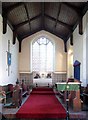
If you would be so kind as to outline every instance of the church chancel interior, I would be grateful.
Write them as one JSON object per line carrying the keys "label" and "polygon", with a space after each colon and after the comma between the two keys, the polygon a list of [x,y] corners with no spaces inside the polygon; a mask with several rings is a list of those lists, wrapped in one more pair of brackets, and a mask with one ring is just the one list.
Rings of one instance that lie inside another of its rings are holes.
{"label": "church chancel interior", "polygon": [[57,2],[47,1],[25,2],[26,1],[13,2],[12,0],[5,2],[1,0],[0,5],[0,119],[3,120],[36,120],[34,119],[41,120],[84,120],[88,120],[88,52],[87,54],[88,48],[88,1],[82,2]]}

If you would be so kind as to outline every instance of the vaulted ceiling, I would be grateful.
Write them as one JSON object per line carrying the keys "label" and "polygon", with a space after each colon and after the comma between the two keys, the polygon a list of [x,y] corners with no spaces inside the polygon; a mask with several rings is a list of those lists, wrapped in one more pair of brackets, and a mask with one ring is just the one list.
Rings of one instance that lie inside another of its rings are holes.
{"label": "vaulted ceiling", "polygon": [[[15,44],[16,37],[18,38],[20,45],[22,41],[22,40],[27,37],[39,31],[44,30],[49,32],[59,37],[66,43],[70,36],[72,38],[72,34],[77,25],[79,24],[79,33],[81,34],[83,33],[82,28],[82,18],[88,9],[88,2],[3,2],[2,5],[3,26],[3,33],[5,34],[7,30],[7,21],[13,31],[13,44]],[[73,44],[73,42],[71,38],[71,44]],[[66,50],[66,45],[65,47],[65,52]]]}

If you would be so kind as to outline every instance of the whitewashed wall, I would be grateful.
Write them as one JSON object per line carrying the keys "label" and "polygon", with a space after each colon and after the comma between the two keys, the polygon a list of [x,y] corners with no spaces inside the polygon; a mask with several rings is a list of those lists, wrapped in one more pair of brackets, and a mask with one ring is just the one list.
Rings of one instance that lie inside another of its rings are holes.
{"label": "whitewashed wall", "polygon": [[[7,26],[7,30],[6,34],[2,34],[2,29],[1,31],[2,26],[1,28],[0,26],[0,32],[2,35],[2,39],[0,36],[0,52],[1,52],[0,57],[1,61],[0,64],[0,68],[1,72],[0,73],[2,73],[2,75],[0,75],[0,85],[5,85],[10,83],[15,84],[16,81],[18,77],[18,40],[16,40],[16,44],[14,45],[12,44],[13,36],[12,30],[11,30],[9,26]],[[10,72],[9,73],[10,73],[8,77],[8,72],[7,58],[8,44],[8,40],[10,40],[10,47],[11,57],[11,61]],[[0,23],[2,23],[2,19],[1,18],[3,17],[0,17]]]}
{"label": "whitewashed wall", "polygon": [[64,45],[63,40],[62,40],[59,38],[55,36],[50,33],[43,31],[41,31],[27,38],[22,41],[22,49],[20,54],[19,52],[19,72],[24,72],[22,71],[26,72],[30,72],[31,70],[31,64],[32,66],[31,59],[31,45],[33,40],[37,40],[38,38],[44,36],[48,38],[49,40],[53,41],[55,48],[54,56],[54,60],[55,64],[54,65],[54,71],[61,72],[66,72],[66,65],[67,67],[66,62],[67,64],[66,59],[66,53],[64,51]]}
{"label": "whitewashed wall", "polygon": [[73,69],[74,71],[73,64],[73,46],[70,45],[70,38],[67,43],[67,78],[73,78],[74,76],[74,72]]}
{"label": "whitewashed wall", "polygon": [[82,82],[83,76],[83,35],[81,35],[77,32],[79,31],[78,28],[79,27],[77,27],[73,34],[74,40],[73,38],[74,42],[73,50],[74,52],[74,63],[76,59],[77,60],[81,63],[80,68],[80,79]]}
{"label": "whitewashed wall", "polygon": [[[82,81],[82,85],[85,86],[88,84],[88,52],[87,54],[88,48],[88,11],[83,18],[83,35],[80,35],[79,32],[78,25],[77,27],[73,33],[73,48],[69,43],[70,40],[69,39],[67,43],[68,49],[68,54],[70,49],[71,50],[73,51],[73,62],[74,64],[75,60],[77,60],[81,63],[80,68],[80,80]],[[71,71],[69,70],[73,69],[73,66],[70,66],[69,63],[69,56],[67,53],[67,76],[68,78],[71,74]],[[74,75],[73,73],[72,71],[72,75]]]}
{"label": "whitewashed wall", "polygon": [[88,85],[88,12],[87,10],[86,19],[86,82]]}

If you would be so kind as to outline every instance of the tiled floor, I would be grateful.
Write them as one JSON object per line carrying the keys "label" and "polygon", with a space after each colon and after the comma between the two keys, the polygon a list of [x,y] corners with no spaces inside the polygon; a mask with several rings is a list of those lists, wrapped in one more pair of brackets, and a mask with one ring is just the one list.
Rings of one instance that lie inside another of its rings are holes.
{"label": "tiled floor", "polygon": [[[76,120],[74,119],[79,120],[88,120],[88,111],[86,111],[74,112],[72,108],[70,106],[69,111],[69,115],[71,119],[72,120]],[[3,115],[7,118],[15,118],[15,116],[16,112],[20,109],[18,108],[3,108],[2,111]],[[29,96],[29,94],[27,97],[23,98],[22,105],[24,103]],[[62,102],[60,98],[57,96],[57,97],[61,102],[65,108],[66,110],[66,105]]]}

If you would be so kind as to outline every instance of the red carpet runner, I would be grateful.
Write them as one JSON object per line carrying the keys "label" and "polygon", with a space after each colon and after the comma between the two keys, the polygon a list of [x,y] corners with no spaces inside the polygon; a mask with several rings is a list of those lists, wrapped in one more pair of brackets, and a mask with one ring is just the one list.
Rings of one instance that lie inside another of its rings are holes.
{"label": "red carpet runner", "polygon": [[54,94],[53,90],[50,88],[51,89],[47,88],[37,88],[33,89],[33,90],[31,94],[27,100],[18,111],[16,114],[16,117],[19,118],[66,118],[66,112],[64,108],[61,104],[57,99]]}

